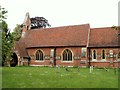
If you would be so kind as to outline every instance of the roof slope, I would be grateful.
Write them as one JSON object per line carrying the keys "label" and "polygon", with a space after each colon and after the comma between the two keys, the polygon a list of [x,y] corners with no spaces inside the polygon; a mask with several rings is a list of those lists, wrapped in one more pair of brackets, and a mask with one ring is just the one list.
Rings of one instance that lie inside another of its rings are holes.
{"label": "roof slope", "polygon": [[41,29],[31,30],[26,31],[25,36],[19,40],[25,42],[25,44],[27,48],[32,47],[42,47],[57,46],[86,46],[87,42],[88,34],[88,32],[90,28],[89,24],[85,24],[83,25],[67,26],[62,27],[50,28]]}
{"label": "roof slope", "polygon": [[106,27],[108,28],[94,28],[90,30],[89,45],[87,46],[92,47],[113,47],[118,46],[118,30],[114,30],[110,27]]}
{"label": "roof slope", "polygon": [[16,52],[20,57],[24,57],[28,56],[25,43],[20,41],[16,41],[18,42],[15,42],[15,50],[13,50],[18,52]]}

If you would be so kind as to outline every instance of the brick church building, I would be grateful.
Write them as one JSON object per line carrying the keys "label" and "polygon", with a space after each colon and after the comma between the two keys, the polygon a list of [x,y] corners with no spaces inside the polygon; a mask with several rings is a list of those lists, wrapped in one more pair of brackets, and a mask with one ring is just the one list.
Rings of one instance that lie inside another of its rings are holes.
{"label": "brick church building", "polygon": [[88,24],[78,25],[68,26],[49,28],[31,29],[30,27],[31,23],[29,15],[27,13],[23,24],[22,32],[22,36],[19,41],[18,40],[15,44],[14,51],[14,56],[16,56],[17,61],[17,65],[27,65],[29,64],[31,66],[54,66],[58,65],[63,66],[79,66],[84,67],[88,66],[105,67],[117,67],[119,66],[120,58],[120,31],[118,30],[114,30],[110,27],[98,28],[90,28],[90,25]]}

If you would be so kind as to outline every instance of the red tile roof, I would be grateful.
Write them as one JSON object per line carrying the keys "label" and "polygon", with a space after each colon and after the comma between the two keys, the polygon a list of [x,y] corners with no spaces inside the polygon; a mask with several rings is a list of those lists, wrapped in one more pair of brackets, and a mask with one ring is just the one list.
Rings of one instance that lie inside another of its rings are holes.
{"label": "red tile roof", "polygon": [[113,47],[118,46],[118,30],[114,30],[110,27],[105,27],[107,28],[94,28],[90,30],[89,45],[87,46],[92,47]]}
{"label": "red tile roof", "polygon": [[97,47],[114,47],[119,46],[120,48],[120,45],[118,45],[118,30],[114,30],[110,27],[106,28],[96,28],[90,29],[90,28],[89,24],[84,24],[82,25],[68,26],[52,28],[39,29],[27,30],[23,37],[17,42],[15,46],[17,51],[18,51],[19,55],[25,57],[23,56],[28,56],[26,48],[38,47],[53,47],[70,46],[80,46]]}
{"label": "red tile roof", "polygon": [[57,46],[86,46],[87,44],[88,32],[90,28],[89,24],[86,24],[82,25],[68,26],[53,28],[48,28],[42,29],[30,30],[26,31],[25,36],[23,38],[22,37],[20,41],[24,41],[26,45],[27,48],[32,47],[42,47]]}
{"label": "red tile roof", "polygon": [[28,56],[25,43],[20,41],[16,42],[15,43],[15,50],[13,50],[18,52],[16,52],[20,57],[24,57]]}

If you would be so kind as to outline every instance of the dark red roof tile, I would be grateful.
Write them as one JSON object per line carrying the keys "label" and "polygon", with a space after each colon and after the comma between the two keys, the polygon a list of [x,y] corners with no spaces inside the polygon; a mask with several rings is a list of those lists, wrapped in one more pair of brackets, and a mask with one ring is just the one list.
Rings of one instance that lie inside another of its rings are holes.
{"label": "dark red roof tile", "polygon": [[120,45],[118,45],[119,40],[118,39],[118,30],[114,30],[110,27],[106,28],[96,28],[90,29],[90,28],[89,24],[86,24],[82,25],[68,26],[52,28],[39,29],[27,30],[24,36],[17,42],[16,43],[15,47],[21,57],[23,57],[28,56],[26,48],[37,47],[49,47],[54,46],[52,47],[65,46],[80,46],[97,47],[113,47],[120,46]]}
{"label": "dark red roof tile", "polygon": [[95,28],[91,29],[90,34],[89,40],[90,38],[89,43],[89,47],[113,47],[118,46],[118,30],[114,30],[110,27],[106,27],[108,28]]}
{"label": "dark red roof tile", "polygon": [[28,56],[26,48],[25,42],[19,41],[17,42],[15,42],[15,50],[13,50],[18,52],[16,52],[20,57],[24,57]]}
{"label": "dark red roof tile", "polygon": [[19,41],[24,41],[26,45],[27,48],[32,47],[38,47],[53,46],[84,46],[82,45],[86,46],[87,44],[88,32],[90,28],[89,24],[84,24],[84,25],[68,26],[53,28],[38,29],[34,30],[29,30],[26,32],[24,37],[20,39],[22,40]]}

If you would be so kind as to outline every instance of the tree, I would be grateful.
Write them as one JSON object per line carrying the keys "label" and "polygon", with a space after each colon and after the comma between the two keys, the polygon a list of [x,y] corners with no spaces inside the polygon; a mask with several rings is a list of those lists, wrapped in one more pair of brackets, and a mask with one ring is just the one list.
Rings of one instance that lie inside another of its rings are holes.
{"label": "tree", "polygon": [[2,33],[1,30],[2,32],[1,26],[2,28],[2,24],[0,22],[0,67],[2,63]]}
{"label": "tree", "polygon": [[6,22],[4,21],[2,21],[2,31],[3,29],[2,34],[2,63],[4,66],[4,62],[11,59],[12,52],[13,42],[13,37],[8,28],[8,26]]}
{"label": "tree", "polygon": [[48,19],[47,21],[44,17],[36,17],[34,18],[29,19],[31,20],[31,29],[40,28],[46,28],[47,26],[50,27],[52,26],[48,23]]}
{"label": "tree", "polygon": [[6,12],[5,8],[2,8],[0,5],[0,22],[3,21],[5,20],[3,19],[7,19],[6,16],[7,10]]}
{"label": "tree", "polygon": [[115,30],[120,30],[120,26],[112,26],[112,29]]}
{"label": "tree", "polygon": [[18,41],[21,37],[22,32],[21,27],[21,25],[17,24],[12,33],[12,35],[14,39],[14,41]]}
{"label": "tree", "polygon": [[12,59],[11,58],[12,52],[13,42],[13,38],[12,33],[11,35],[9,28],[8,30],[8,26],[6,22],[5,23],[6,15],[7,11],[3,8],[2,9],[0,5],[0,25],[1,35],[0,35],[2,38],[1,43],[2,41],[2,48],[0,47],[2,50],[2,67],[4,65],[5,61]]}

